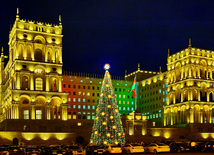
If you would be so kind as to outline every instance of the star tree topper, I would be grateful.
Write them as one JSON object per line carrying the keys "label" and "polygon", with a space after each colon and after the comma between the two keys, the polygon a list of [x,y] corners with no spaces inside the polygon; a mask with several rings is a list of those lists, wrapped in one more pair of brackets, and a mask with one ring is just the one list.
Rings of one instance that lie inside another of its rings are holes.
{"label": "star tree topper", "polygon": [[104,68],[105,70],[109,70],[110,69],[110,65],[109,64],[105,64]]}

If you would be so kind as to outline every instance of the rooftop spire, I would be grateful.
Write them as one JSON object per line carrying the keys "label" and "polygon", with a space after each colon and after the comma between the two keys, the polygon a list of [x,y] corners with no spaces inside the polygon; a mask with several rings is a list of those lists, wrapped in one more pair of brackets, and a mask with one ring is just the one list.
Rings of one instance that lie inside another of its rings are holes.
{"label": "rooftop spire", "polygon": [[125,70],[125,75],[127,75],[127,70]]}
{"label": "rooftop spire", "polygon": [[140,69],[140,63],[138,63],[138,72]]}
{"label": "rooftop spire", "polygon": [[2,48],[1,57],[4,57],[3,50],[3,46]]}
{"label": "rooftop spire", "polygon": [[161,72],[161,65],[160,67],[160,74]]}
{"label": "rooftop spire", "polygon": [[168,49],[168,58],[170,55],[170,49]]}
{"label": "rooftop spire", "polygon": [[189,38],[189,48],[191,48],[191,38]]}
{"label": "rooftop spire", "polygon": [[62,25],[61,20],[61,15],[59,15],[59,25]]}
{"label": "rooftop spire", "polygon": [[19,8],[17,8],[16,21],[20,20],[19,19]]}

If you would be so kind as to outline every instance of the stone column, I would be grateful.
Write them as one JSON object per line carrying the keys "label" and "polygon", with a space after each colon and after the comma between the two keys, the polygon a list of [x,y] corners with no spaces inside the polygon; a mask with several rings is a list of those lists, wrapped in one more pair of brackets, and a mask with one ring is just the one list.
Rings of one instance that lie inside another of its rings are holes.
{"label": "stone column", "polygon": [[25,44],[23,48],[24,48],[23,51],[24,49],[23,56],[24,60],[28,59],[27,58],[27,50],[26,41]]}
{"label": "stone column", "polygon": [[171,112],[171,120],[170,124],[173,125],[174,123],[174,112]]}
{"label": "stone column", "polygon": [[164,113],[164,126],[168,125],[167,124],[167,114]]}
{"label": "stone column", "polygon": [[207,92],[206,96],[207,94],[207,101],[209,102],[210,101],[209,94],[211,92]]}
{"label": "stone column", "polygon": [[32,71],[30,74],[30,90],[34,90],[34,73]]}
{"label": "stone column", "polygon": [[184,92],[182,90],[181,92],[181,102],[183,102],[183,96]]}
{"label": "stone column", "polygon": [[59,83],[58,88],[59,92],[62,92],[62,76],[59,76]]}
{"label": "stone column", "polygon": [[197,89],[198,99],[198,101],[201,101],[200,95],[200,91],[201,90]]}
{"label": "stone column", "polygon": [[34,120],[36,119],[35,112],[36,114],[35,109],[35,103],[32,102],[31,105],[31,119]]}
{"label": "stone column", "polygon": [[50,79],[49,81],[49,75],[46,75],[46,91],[50,91],[50,81],[49,83]]}
{"label": "stone column", "polygon": [[175,92],[173,94],[173,104],[177,103],[176,102],[176,99]]}
{"label": "stone column", "polygon": [[46,118],[47,120],[51,120],[51,103],[46,103]]}
{"label": "stone column", "polygon": [[16,83],[16,89],[20,89],[21,84],[20,77],[20,72],[16,72],[16,80],[17,78]]}
{"label": "stone column", "polygon": [[191,66],[189,66],[189,77],[193,77],[191,75]]}
{"label": "stone column", "polygon": [[62,103],[61,106],[62,107],[61,110],[62,108],[61,115],[61,120],[67,120],[67,110],[68,104]]}

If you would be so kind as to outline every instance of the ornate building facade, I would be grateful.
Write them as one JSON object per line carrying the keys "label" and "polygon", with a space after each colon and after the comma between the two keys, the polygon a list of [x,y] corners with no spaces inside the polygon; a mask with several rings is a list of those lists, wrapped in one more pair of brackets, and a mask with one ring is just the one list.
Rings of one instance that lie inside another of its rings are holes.
{"label": "ornate building facade", "polygon": [[28,21],[19,19],[19,15],[17,10],[16,20],[9,35],[9,59],[6,65],[4,63],[4,55],[2,50],[1,59],[1,76],[0,80],[1,90],[1,122],[7,119],[11,119],[50,120],[58,119],[67,120],[67,94],[62,92],[62,25],[60,20],[59,25],[46,24],[39,22]]}
{"label": "ornate building facade", "polygon": [[213,108],[214,104],[213,96],[214,92],[213,84],[214,72],[214,60],[213,62],[214,55],[214,51],[200,49],[191,47],[190,43],[188,48],[171,56],[168,56],[167,63],[167,75],[166,84],[168,84],[168,92],[167,97],[168,99],[167,104],[164,108],[164,126],[169,125],[179,125],[191,123],[214,123],[214,112]]}

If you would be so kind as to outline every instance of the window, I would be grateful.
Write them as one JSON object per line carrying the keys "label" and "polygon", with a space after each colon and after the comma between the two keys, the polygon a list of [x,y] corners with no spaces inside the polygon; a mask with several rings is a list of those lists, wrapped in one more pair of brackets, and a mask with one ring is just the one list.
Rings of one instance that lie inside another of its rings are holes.
{"label": "window", "polygon": [[83,86],[83,89],[85,89],[85,86]]}
{"label": "window", "polygon": [[97,90],[99,90],[99,87],[97,87]]}
{"label": "window", "polygon": [[76,98],[73,98],[73,102],[76,102]]}
{"label": "window", "polygon": [[24,119],[29,119],[29,110],[24,110]]}
{"label": "window", "polygon": [[68,88],[71,88],[71,85],[69,83]]}
{"label": "window", "polygon": [[71,98],[68,98],[68,101],[71,101]]}
{"label": "window", "polygon": [[123,98],[125,98],[125,95],[123,95]]}
{"label": "window", "polygon": [[95,109],[95,106],[92,106],[92,109]]}
{"label": "window", "polygon": [[119,104],[121,104],[121,101],[119,101]]}
{"label": "window", "polygon": [[43,90],[43,80],[40,78],[36,78],[36,90]]}
{"label": "window", "polygon": [[85,109],[85,105],[83,105],[83,109]]}
{"label": "window", "polygon": [[83,82],[83,80],[80,80],[80,82]]}
{"label": "window", "polygon": [[159,89],[159,93],[161,93],[161,89]]}
{"label": "window", "polygon": [[73,92],[73,95],[76,95],[76,92]]}
{"label": "window", "polygon": [[89,82],[92,83],[92,81]]}
{"label": "window", "polygon": [[85,102],[85,98],[83,98],[83,102]]}
{"label": "window", "polygon": [[66,86],[64,83],[63,85],[64,89]]}
{"label": "window", "polygon": [[68,108],[71,108],[71,105],[68,105]]}
{"label": "window", "polygon": [[36,110],[36,119],[42,119],[42,110]]}
{"label": "window", "polygon": [[95,116],[92,116],[92,120],[96,119],[95,118]]}
{"label": "window", "polygon": [[81,105],[78,105],[78,109],[81,109]]}
{"label": "window", "polygon": [[76,105],[73,105],[73,109],[77,108],[76,107]]}
{"label": "window", "polygon": [[81,102],[81,100],[82,99],[78,98],[78,102]]}
{"label": "window", "polygon": [[73,119],[76,119],[76,115],[73,115]]}
{"label": "window", "polygon": [[81,89],[81,87],[82,86],[78,85],[78,89]]}
{"label": "window", "polygon": [[90,89],[90,86],[88,86],[88,89]]}
{"label": "window", "polygon": [[73,88],[76,88],[76,85],[73,85]]}
{"label": "window", "polygon": [[125,101],[123,101],[123,104],[125,104]]}
{"label": "window", "polygon": [[81,95],[81,92],[78,92],[78,95]]}
{"label": "window", "polygon": [[87,116],[87,119],[91,119],[91,116]]}
{"label": "window", "polygon": [[119,107],[119,110],[121,110],[121,107]]}
{"label": "window", "polygon": [[121,98],[121,95],[119,95],[119,98]]}
{"label": "window", "polygon": [[92,89],[94,90],[95,88],[93,85]]}
{"label": "window", "polygon": [[90,109],[90,105],[88,105],[88,109]]}
{"label": "window", "polygon": [[85,96],[85,92],[83,92],[83,96]]}

